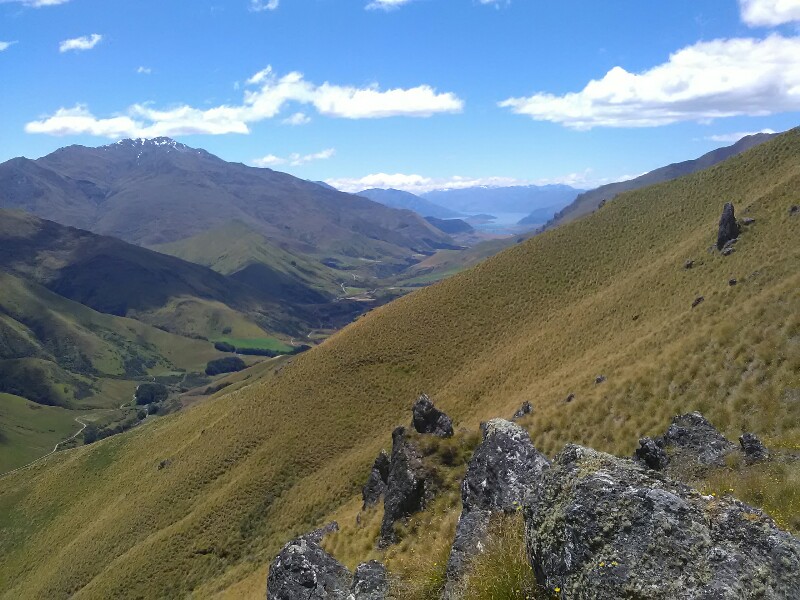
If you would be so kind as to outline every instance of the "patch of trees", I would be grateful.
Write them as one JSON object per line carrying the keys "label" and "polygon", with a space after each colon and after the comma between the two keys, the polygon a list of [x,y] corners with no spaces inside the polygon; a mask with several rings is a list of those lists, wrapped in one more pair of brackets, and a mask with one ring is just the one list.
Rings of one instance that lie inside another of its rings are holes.
{"label": "patch of trees", "polygon": [[135,396],[136,404],[141,405],[148,405],[166,400],[168,396],[168,389],[164,384],[158,383],[142,383],[136,388]]}
{"label": "patch of trees", "polygon": [[238,348],[227,342],[216,342],[214,345],[215,349],[222,352],[235,353],[245,355],[265,356],[271,358],[286,355],[296,355],[308,350],[312,347],[308,345],[301,345],[294,347],[290,352],[259,348]]}
{"label": "patch of trees", "polygon": [[214,344],[215,349],[221,352],[236,353],[236,347],[230,343],[222,341],[219,341]]}
{"label": "patch of trees", "polygon": [[246,365],[242,359],[238,357],[223,357],[225,358],[216,359],[208,362],[205,373],[210,376],[227,373],[237,372],[246,368]]}

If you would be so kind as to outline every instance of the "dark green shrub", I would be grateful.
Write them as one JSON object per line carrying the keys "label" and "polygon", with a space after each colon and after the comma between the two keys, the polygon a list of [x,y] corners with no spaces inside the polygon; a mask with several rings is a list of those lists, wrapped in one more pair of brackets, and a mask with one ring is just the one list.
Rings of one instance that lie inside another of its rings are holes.
{"label": "dark green shrub", "polygon": [[165,385],[158,383],[143,383],[138,386],[135,393],[136,404],[141,405],[146,405],[166,400],[168,396],[168,390]]}
{"label": "dark green shrub", "polygon": [[238,357],[225,357],[208,362],[205,373],[210,376],[227,373],[237,372],[246,368],[246,365],[242,359]]}
{"label": "dark green shrub", "polygon": [[214,344],[215,349],[221,352],[234,353],[236,352],[236,347],[231,344],[227,342],[219,341]]}

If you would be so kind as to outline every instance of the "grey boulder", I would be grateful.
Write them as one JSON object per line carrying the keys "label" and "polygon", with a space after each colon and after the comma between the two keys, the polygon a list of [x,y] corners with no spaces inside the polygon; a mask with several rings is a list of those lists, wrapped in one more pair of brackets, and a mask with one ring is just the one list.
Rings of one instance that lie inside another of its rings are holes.
{"label": "grey boulder", "polygon": [[436,408],[431,400],[426,394],[422,394],[415,403],[412,410],[412,425],[417,432],[423,434],[432,434],[441,437],[450,437],[454,434],[452,421],[445,413]]}

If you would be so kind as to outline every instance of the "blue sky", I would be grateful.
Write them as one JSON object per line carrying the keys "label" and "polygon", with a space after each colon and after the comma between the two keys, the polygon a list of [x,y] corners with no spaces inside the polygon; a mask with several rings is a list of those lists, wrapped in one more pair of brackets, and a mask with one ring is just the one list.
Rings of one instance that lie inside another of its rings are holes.
{"label": "blue sky", "polygon": [[19,155],[38,157],[67,144],[101,145],[125,137],[167,135],[231,160],[283,170],[308,179],[328,180],[345,189],[395,186],[415,191],[474,183],[568,182],[584,188],[697,156],[745,133],[766,130],[782,131],[797,125],[800,108],[800,0],[683,0],[674,2],[545,0],[118,0],[0,0],[0,161]]}

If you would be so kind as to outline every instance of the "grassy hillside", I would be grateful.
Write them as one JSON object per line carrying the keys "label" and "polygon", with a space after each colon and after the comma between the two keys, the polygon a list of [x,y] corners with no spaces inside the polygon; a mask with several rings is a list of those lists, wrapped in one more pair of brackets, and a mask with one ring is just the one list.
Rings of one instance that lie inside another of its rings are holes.
{"label": "grassy hillside", "polygon": [[[789,206],[800,203],[800,131],[795,130],[707,171],[622,196],[595,215],[535,237],[437,285],[425,288],[372,312],[291,363],[263,374],[261,380],[129,433],[48,458],[39,465],[4,479],[0,492],[0,589],[1,597],[94,598],[250,596],[263,598],[266,566],[285,540],[335,515],[350,515],[375,453],[389,445],[392,427],[409,421],[409,406],[421,389],[429,393],[458,423],[473,430],[487,417],[508,416],[526,399],[536,406],[528,425],[537,448],[552,454],[569,440],[619,454],[631,454],[640,436],[661,433],[673,414],[700,409],[730,437],[751,429],[776,451],[798,450],[800,440],[800,216],[789,216]],[[726,481],[743,499],[764,506],[784,525],[797,529],[797,466],[790,462],[779,471]],[[739,215],[754,217],[730,257],[711,251],[722,204],[734,201]],[[414,568],[422,572],[449,540],[428,548]],[[452,510],[441,524],[419,524],[420,531],[451,531],[455,518]],[[372,541],[364,534],[361,551],[369,553]],[[593,382],[600,373],[608,378],[601,386]],[[696,261],[693,269],[682,268],[687,258]],[[698,295],[706,300],[691,308]]]}

